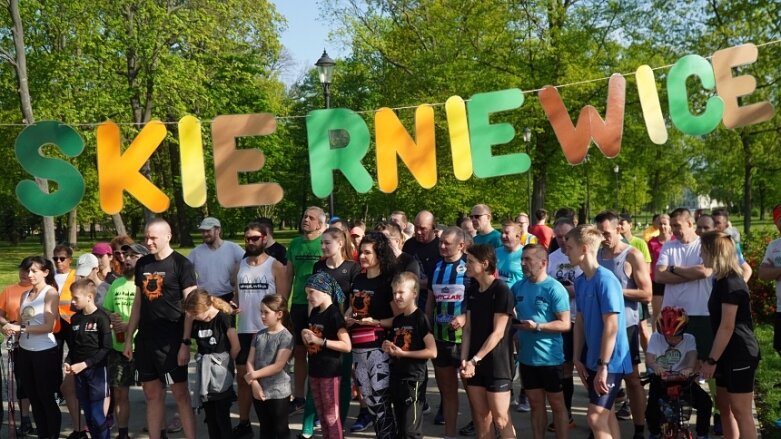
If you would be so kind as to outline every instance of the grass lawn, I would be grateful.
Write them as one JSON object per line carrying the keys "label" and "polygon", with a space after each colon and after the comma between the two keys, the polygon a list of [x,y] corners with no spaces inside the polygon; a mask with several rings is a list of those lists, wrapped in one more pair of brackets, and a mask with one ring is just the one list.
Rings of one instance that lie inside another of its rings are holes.
{"label": "grass lawn", "polygon": [[781,429],[774,426],[774,422],[781,417],[781,357],[772,348],[773,336],[773,326],[769,324],[757,324],[755,328],[755,333],[760,344],[762,358],[756,378],[756,390],[755,399],[758,417],[763,439],[781,439]]}

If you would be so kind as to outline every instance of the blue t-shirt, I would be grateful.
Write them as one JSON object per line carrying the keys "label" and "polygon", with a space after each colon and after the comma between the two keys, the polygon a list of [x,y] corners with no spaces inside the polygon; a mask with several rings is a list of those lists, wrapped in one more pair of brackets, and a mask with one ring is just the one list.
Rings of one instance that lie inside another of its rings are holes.
{"label": "blue t-shirt", "polygon": [[[554,278],[547,276],[543,281],[535,283],[526,278],[516,283],[511,290],[515,300],[515,308],[518,320],[532,320],[538,323],[546,323],[557,319],[556,314],[569,310],[569,296],[565,288]],[[561,333],[556,333],[521,330],[518,333],[520,344],[519,360],[523,364],[531,366],[555,366],[564,363],[563,343]]]}
{"label": "blue t-shirt", "polygon": [[586,367],[591,370],[596,370],[601,348],[601,342],[604,329],[603,314],[613,313],[617,314],[618,319],[616,340],[614,349],[608,365],[608,373],[630,373],[632,369],[624,313],[625,307],[622,287],[618,280],[610,270],[600,266],[590,279],[584,274],[576,278],[575,283],[576,302],[578,310],[583,320],[584,333],[587,350]]}
{"label": "blue t-shirt", "polygon": [[510,289],[513,285],[524,278],[521,263],[521,259],[523,250],[523,246],[513,252],[509,252],[504,246],[501,246],[496,249],[497,265],[497,269],[499,274],[499,278],[505,282]]}
{"label": "blue t-shirt", "polygon": [[499,231],[494,228],[492,231],[486,234],[477,234],[473,239],[473,244],[484,244],[491,245],[495,248],[502,247],[501,235]]}

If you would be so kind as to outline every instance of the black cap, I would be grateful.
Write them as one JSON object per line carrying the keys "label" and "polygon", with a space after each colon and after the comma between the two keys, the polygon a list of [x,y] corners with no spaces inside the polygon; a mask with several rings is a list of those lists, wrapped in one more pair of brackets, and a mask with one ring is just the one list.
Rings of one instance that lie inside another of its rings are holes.
{"label": "black cap", "polygon": [[137,254],[143,255],[147,255],[149,254],[149,250],[143,245],[138,243],[134,243],[132,244],[128,244],[121,246],[121,250],[126,252],[130,251]]}

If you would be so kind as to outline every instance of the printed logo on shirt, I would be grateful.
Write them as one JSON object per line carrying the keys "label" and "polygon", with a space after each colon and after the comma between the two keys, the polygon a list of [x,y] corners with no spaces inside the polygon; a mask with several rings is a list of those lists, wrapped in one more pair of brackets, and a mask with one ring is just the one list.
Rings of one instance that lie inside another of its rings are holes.
{"label": "printed logo on shirt", "polygon": [[143,273],[144,278],[142,284],[144,286],[143,291],[144,295],[149,301],[153,301],[163,296],[164,286],[164,280],[165,272],[156,272],[152,273]]}
{"label": "printed logo on shirt", "polygon": [[[87,322],[84,326],[84,331],[87,332],[96,332],[98,331],[98,327],[97,322]],[[72,329],[75,331],[78,331],[80,325],[78,325]]]}
{"label": "printed logo on shirt", "polygon": [[354,293],[351,298],[351,306],[353,313],[353,319],[360,319],[368,317],[374,291],[368,290],[361,290]]}
{"label": "printed logo on shirt", "polygon": [[403,327],[394,328],[394,335],[393,340],[394,344],[400,348],[404,351],[408,351],[411,349],[412,335],[413,334],[411,326],[401,326]]}
{"label": "printed logo on shirt", "polygon": [[434,284],[432,287],[436,302],[459,302],[463,301],[465,290],[465,286],[456,284],[450,285],[442,285]]}
{"label": "printed logo on shirt", "polygon": [[555,278],[560,282],[569,281],[574,283],[576,269],[573,265],[567,263],[563,264],[559,264],[557,269],[555,273]]}
{"label": "printed logo on shirt", "polygon": [[[314,334],[316,336],[323,339],[323,332],[324,326],[320,324],[314,324],[310,323],[309,328]],[[322,345],[315,343],[309,343],[307,346],[307,351],[311,354],[315,354],[319,353],[322,349]]]}
{"label": "printed logo on shirt", "polygon": [[212,336],[213,335],[213,331],[210,329],[202,329],[198,331],[198,338],[204,339]]}
{"label": "printed logo on shirt", "polygon": [[657,363],[665,370],[672,370],[673,367],[681,361],[682,356],[681,352],[677,349],[673,348],[668,348],[664,354],[657,357]]}
{"label": "printed logo on shirt", "polygon": [[238,286],[239,290],[243,293],[266,293],[269,288],[269,283],[267,278],[265,275],[258,278],[249,276],[245,276],[239,279]]}

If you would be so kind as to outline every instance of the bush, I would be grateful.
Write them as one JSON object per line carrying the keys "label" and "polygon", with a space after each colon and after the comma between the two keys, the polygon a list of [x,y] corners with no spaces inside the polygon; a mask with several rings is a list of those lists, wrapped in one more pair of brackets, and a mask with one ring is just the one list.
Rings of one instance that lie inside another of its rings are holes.
{"label": "bush", "polygon": [[749,236],[744,238],[742,244],[745,259],[752,268],[754,272],[748,284],[750,290],[752,302],[751,304],[754,320],[758,322],[771,322],[776,311],[776,305],[775,282],[771,281],[763,281],[758,278],[757,272],[764,256],[765,251],[770,242],[779,237],[775,229],[766,228],[762,228],[757,230]]}

